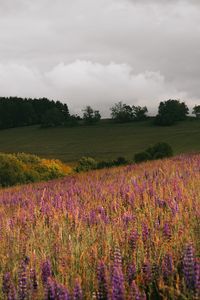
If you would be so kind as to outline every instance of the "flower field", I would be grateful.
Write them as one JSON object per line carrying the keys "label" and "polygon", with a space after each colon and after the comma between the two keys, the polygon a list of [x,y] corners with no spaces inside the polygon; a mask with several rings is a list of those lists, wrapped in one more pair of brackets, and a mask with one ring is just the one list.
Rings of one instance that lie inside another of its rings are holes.
{"label": "flower field", "polygon": [[19,300],[31,299],[58,300],[68,300],[95,299],[99,300],[166,299],[200,299],[200,155],[188,155],[160,161],[84,173],[45,183],[29,185],[2,190],[0,192],[0,280],[1,286],[0,299]]}

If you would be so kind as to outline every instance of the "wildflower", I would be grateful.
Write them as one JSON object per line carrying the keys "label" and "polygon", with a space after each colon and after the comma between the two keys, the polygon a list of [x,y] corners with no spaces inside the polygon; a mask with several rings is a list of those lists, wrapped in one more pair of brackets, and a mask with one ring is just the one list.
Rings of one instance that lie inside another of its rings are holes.
{"label": "wildflower", "polygon": [[11,281],[11,277],[9,272],[8,272],[3,275],[2,290],[4,294],[8,295],[9,291],[10,291]]}
{"label": "wildflower", "polygon": [[198,260],[196,260],[195,263],[195,269],[194,284],[195,292],[198,298],[200,295],[200,261]]}
{"label": "wildflower", "polygon": [[173,269],[173,260],[171,254],[166,254],[163,259],[162,268],[163,274],[163,278],[166,283],[168,281],[170,276],[172,275]]}
{"label": "wildflower", "polygon": [[55,300],[56,298],[56,283],[49,277],[47,280],[45,288],[45,299],[43,300]]}
{"label": "wildflower", "polygon": [[143,273],[143,278],[145,285],[147,285],[151,282],[152,278],[152,271],[151,266],[149,261],[145,261],[147,262],[143,263],[142,269]]}
{"label": "wildflower", "polygon": [[42,273],[41,278],[42,276],[42,281],[44,285],[46,284],[49,277],[51,277],[52,273],[51,268],[51,264],[49,260],[47,260],[43,262],[41,266]]}
{"label": "wildflower", "polygon": [[30,271],[30,279],[31,289],[33,290],[37,290],[38,286],[37,278],[36,273],[35,267],[34,269],[33,267]]}
{"label": "wildflower", "polygon": [[129,285],[131,285],[132,281],[135,279],[136,273],[136,267],[134,263],[130,264],[129,263],[127,270],[127,277]]}
{"label": "wildflower", "polygon": [[129,244],[132,250],[135,250],[136,248],[137,243],[139,236],[137,231],[135,230],[133,231],[132,231],[129,237]]}
{"label": "wildflower", "polygon": [[165,223],[163,229],[163,236],[168,240],[170,240],[172,236],[171,229],[168,223]]}
{"label": "wildflower", "polygon": [[28,297],[27,282],[27,276],[26,271],[27,265],[24,260],[21,263],[18,276],[18,299],[20,300],[24,300]]}
{"label": "wildflower", "polygon": [[7,300],[17,300],[17,295],[16,290],[13,284],[11,283],[7,298]]}
{"label": "wildflower", "polygon": [[73,300],[82,300],[83,298],[83,296],[81,286],[79,282],[80,281],[76,281],[76,282],[73,293]]}
{"label": "wildflower", "polygon": [[150,233],[149,230],[148,226],[145,224],[143,224],[142,227],[142,237],[144,244],[146,243],[149,238]]}
{"label": "wildflower", "polygon": [[101,261],[98,266],[97,270],[98,286],[98,290],[97,299],[100,300],[107,300],[108,298],[108,292],[107,288],[106,275],[105,264]]}
{"label": "wildflower", "polygon": [[116,246],[115,248],[114,255],[114,267],[122,268],[122,259],[121,252],[119,248],[119,247]]}
{"label": "wildflower", "polygon": [[190,244],[186,247],[183,259],[183,272],[186,285],[188,289],[194,289],[194,284],[195,284],[194,280],[195,276],[195,266],[194,253],[194,249],[192,245]]}
{"label": "wildflower", "polygon": [[120,267],[114,266],[114,269],[112,275],[112,300],[125,300],[125,292],[124,281],[124,277],[122,271]]}

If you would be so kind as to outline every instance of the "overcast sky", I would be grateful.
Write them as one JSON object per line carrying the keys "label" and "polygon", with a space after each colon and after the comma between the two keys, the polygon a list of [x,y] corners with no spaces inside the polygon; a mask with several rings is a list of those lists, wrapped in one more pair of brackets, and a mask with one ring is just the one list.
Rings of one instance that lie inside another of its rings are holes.
{"label": "overcast sky", "polygon": [[200,0],[51,0],[0,0],[0,96],[46,97],[68,103],[71,112],[80,113],[82,108],[88,104],[95,108],[100,109],[104,116],[109,115],[109,108],[112,104],[121,100],[128,104],[141,105],[147,105],[150,112],[156,112],[159,102],[171,98],[178,98],[186,102],[191,107],[195,104],[200,104]]}

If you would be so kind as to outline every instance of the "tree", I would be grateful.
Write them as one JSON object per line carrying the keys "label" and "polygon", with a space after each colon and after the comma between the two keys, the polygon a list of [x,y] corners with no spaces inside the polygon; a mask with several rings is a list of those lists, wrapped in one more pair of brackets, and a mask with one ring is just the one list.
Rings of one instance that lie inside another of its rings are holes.
{"label": "tree", "polygon": [[93,124],[98,122],[101,118],[101,116],[98,110],[93,110],[90,106],[86,106],[86,107],[83,111],[83,119],[86,124]]}
{"label": "tree", "polygon": [[133,117],[133,112],[131,106],[127,105],[128,104],[123,104],[121,100],[120,102],[116,103],[110,110],[111,110],[111,115],[112,119],[116,121],[121,123],[128,122],[132,121]]}
{"label": "tree", "polygon": [[170,100],[172,99],[163,102],[160,102],[159,107],[158,114],[155,119],[155,124],[158,125],[165,126],[169,126],[174,124],[178,121],[181,121],[186,119],[187,115],[189,112],[189,110],[185,103],[178,100]]}
{"label": "tree", "polygon": [[54,107],[54,108],[47,110],[44,115],[42,121],[41,126],[44,127],[54,127],[59,126],[64,124],[64,116],[63,114],[58,108]]}
{"label": "tree", "polygon": [[146,106],[143,107],[139,106],[132,106],[133,116],[134,120],[138,121],[142,121],[146,119],[147,117],[146,112],[147,114],[148,110]]}
{"label": "tree", "polygon": [[192,114],[195,114],[196,118],[200,118],[200,105],[195,105],[195,108],[194,106]]}

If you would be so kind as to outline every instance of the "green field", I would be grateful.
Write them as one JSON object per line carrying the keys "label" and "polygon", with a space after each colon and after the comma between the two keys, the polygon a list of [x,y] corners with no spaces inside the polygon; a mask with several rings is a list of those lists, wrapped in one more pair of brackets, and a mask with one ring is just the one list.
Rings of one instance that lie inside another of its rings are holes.
{"label": "green field", "polygon": [[156,127],[151,124],[151,121],[136,123],[118,124],[114,124],[110,121],[101,121],[100,124],[92,126],[82,126],[66,128],[62,128],[40,129],[38,126],[17,128],[0,131],[0,151],[9,153],[16,152],[24,152],[36,154],[42,157],[53,158],[57,158],[67,162],[73,162],[83,156],[91,156],[97,159],[113,159],[119,156],[124,156],[130,159],[133,158],[134,154],[139,151],[143,151],[147,147],[159,141],[167,142],[173,147],[175,154],[190,152],[200,152],[200,120],[193,121],[189,120],[170,127]]}

